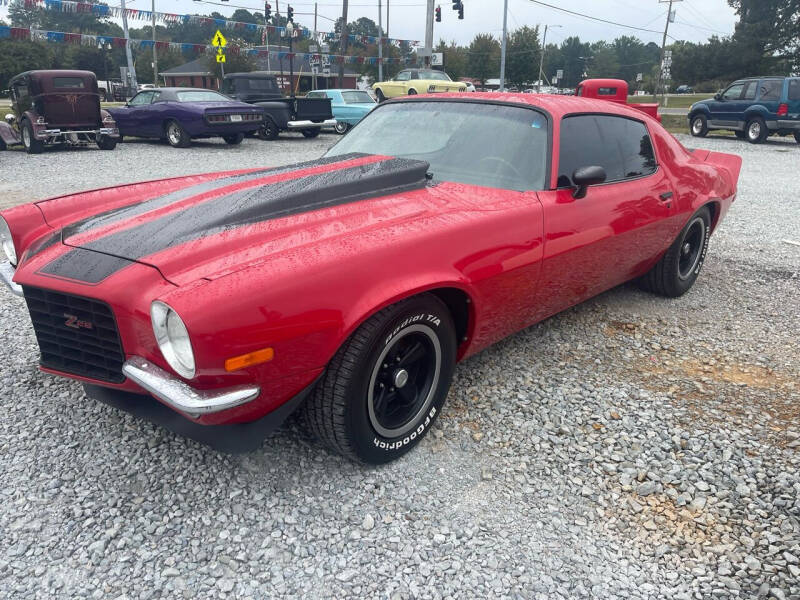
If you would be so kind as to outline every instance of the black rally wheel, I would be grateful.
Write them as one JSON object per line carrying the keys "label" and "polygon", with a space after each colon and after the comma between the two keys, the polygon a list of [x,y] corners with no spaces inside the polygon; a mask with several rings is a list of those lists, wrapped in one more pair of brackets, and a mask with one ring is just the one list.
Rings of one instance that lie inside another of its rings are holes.
{"label": "black rally wheel", "polygon": [[440,411],[449,390],[454,370],[457,346],[455,327],[447,307],[435,296],[426,294],[405,300],[382,310],[363,323],[340,348],[304,406],[305,420],[312,433],[332,449],[353,460],[374,464],[380,464],[395,460],[410,450],[427,434]]}
{"label": "black rally wheel", "polygon": [[258,130],[256,134],[259,139],[267,141],[271,141],[277,139],[280,132],[277,126],[271,118],[266,117],[262,127]]}
{"label": "black rally wheel", "polygon": [[694,284],[703,266],[709,244],[711,217],[708,207],[704,207],[695,213],[659,262],[641,280],[642,286],[651,291],[669,297],[679,297],[688,291]]}

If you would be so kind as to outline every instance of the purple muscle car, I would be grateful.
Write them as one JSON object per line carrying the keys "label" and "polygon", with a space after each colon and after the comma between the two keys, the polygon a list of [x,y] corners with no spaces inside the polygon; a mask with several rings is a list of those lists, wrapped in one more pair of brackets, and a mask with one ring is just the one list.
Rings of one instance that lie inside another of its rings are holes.
{"label": "purple muscle car", "polygon": [[157,88],[140,91],[123,107],[107,109],[113,115],[120,132],[120,137],[129,136],[165,139],[174,147],[189,147],[193,138],[221,137],[230,145],[240,144],[247,133],[254,133],[261,127],[265,112],[259,107],[236,101],[216,91],[193,88]]}

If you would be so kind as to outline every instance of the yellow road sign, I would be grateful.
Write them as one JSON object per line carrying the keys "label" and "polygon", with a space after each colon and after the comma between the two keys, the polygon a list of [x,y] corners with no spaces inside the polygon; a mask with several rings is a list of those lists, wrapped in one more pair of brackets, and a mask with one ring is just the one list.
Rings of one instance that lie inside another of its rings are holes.
{"label": "yellow road sign", "polygon": [[215,47],[220,47],[224,48],[228,44],[226,39],[218,29],[215,35],[212,40],[212,45]]}
{"label": "yellow road sign", "polygon": [[226,63],[226,55],[224,54],[217,54],[216,57],[216,62],[219,63]]}

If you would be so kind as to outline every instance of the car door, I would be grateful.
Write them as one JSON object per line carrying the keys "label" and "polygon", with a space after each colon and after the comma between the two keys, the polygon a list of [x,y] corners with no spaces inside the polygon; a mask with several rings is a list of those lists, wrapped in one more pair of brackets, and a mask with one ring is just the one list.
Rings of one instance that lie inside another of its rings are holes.
{"label": "car door", "polygon": [[[568,116],[560,124],[557,189],[538,193],[544,210],[545,240],[541,285],[537,290],[538,318],[546,317],[637,276],[669,245],[670,228],[669,217],[674,213],[669,176],[658,164],[649,131],[644,122],[627,117],[589,114]],[[606,183],[589,187],[585,198],[575,199],[572,179],[575,170],[587,166],[602,166],[607,172]]]}
{"label": "car door", "polygon": [[744,117],[744,109],[741,103],[742,98],[747,82],[741,81],[734,83],[721,94],[719,99],[710,103],[710,107],[711,117],[709,126],[713,127],[728,128],[741,128]]}
{"label": "car door", "polygon": [[115,119],[122,135],[142,136],[147,137],[145,124],[154,94],[154,91],[142,91],[137,94],[123,107],[115,112]]}
{"label": "car door", "polygon": [[390,82],[388,97],[395,97],[405,95],[407,90],[406,89],[407,84],[411,79],[411,70],[403,70]]}

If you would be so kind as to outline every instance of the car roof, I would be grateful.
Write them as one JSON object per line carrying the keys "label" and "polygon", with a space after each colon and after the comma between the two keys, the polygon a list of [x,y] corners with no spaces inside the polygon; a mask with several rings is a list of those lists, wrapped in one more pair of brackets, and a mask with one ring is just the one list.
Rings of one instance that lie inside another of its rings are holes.
{"label": "car roof", "polygon": [[56,77],[85,77],[94,78],[96,77],[94,73],[90,71],[80,70],[43,70],[31,70],[20,73],[14,76],[11,80],[15,80],[27,76],[37,78],[45,76]]}
{"label": "car roof", "polygon": [[645,122],[649,118],[645,113],[626,105],[605,100],[585,97],[545,94],[533,94],[502,92],[471,92],[467,94],[454,92],[416,95],[411,97],[405,96],[387,101],[387,103],[408,102],[414,102],[424,100],[458,100],[469,102],[499,103],[518,106],[523,105],[542,110],[550,114],[555,120],[574,113],[597,113],[636,118]]}

